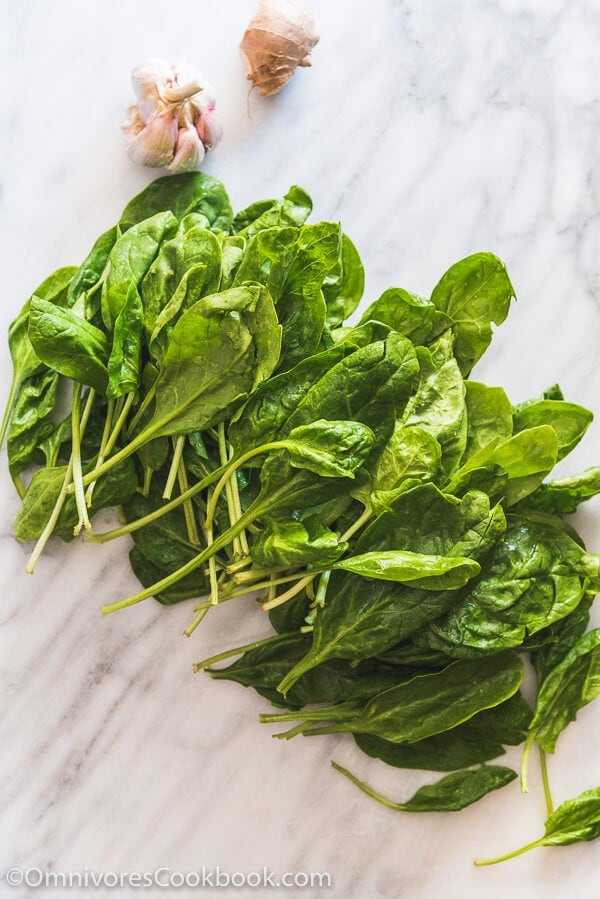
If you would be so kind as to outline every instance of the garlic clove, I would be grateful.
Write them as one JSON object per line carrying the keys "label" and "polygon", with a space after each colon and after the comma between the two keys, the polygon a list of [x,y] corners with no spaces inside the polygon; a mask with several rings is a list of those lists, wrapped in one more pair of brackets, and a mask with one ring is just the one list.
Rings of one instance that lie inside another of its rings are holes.
{"label": "garlic clove", "polygon": [[173,158],[178,136],[177,119],[166,109],[157,115],[142,128],[130,141],[128,147],[128,154],[133,161],[139,164],[150,166],[161,166],[169,164]]}
{"label": "garlic clove", "polygon": [[144,100],[148,93],[154,94],[159,86],[161,86],[173,77],[172,67],[165,59],[158,57],[152,57],[136,67],[132,73],[132,83],[135,94],[138,101]]}
{"label": "garlic clove", "polygon": [[201,92],[194,96],[191,102],[196,107],[199,112],[201,112],[207,109],[213,109],[216,105],[216,98],[214,89],[208,81],[202,80],[202,88]]}
{"label": "garlic clove", "polygon": [[129,117],[122,126],[122,131],[130,141],[144,128],[145,124],[139,114],[138,107],[135,103],[129,106],[127,113]]}
{"label": "garlic clove", "polygon": [[220,142],[223,136],[223,129],[219,117],[214,108],[211,108],[198,115],[195,121],[195,126],[198,134],[202,142],[207,150],[214,149]]}
{"label": "garlic clove", "polygon": [[179,129],[174,157],[167,166],[171,171],[188,171],[197,168],[201,163],[205,155],[205,148],[196,130],[191,126],[186,126]]}

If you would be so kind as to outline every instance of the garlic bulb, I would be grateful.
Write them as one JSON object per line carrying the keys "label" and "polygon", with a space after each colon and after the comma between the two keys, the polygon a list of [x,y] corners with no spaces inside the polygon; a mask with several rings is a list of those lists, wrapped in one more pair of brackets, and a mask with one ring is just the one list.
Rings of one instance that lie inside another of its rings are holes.
{"label": "garlic bulb", "polygon": [[198,168],[207,151],[216,147],[222,138],[222,128],[215,109],[215,99],[212,87],[199,73],[187,64],[170,65],[165,59],[152,58],[135,68],[132,74],[132,82],[137,102],[129,107],[129,117],[122,129],[128,141],[128,154],[134,162],[149,166],[165,166],[173,171],[186,171]]}

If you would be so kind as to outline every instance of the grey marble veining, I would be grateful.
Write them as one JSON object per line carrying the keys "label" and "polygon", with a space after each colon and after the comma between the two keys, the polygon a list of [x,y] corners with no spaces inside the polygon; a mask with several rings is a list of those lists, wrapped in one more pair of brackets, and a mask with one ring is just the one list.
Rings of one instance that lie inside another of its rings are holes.
{"label": "grey marble veining", "polygon": [[[177,0],[169,5],[150,0],[58,0],[0,3],[0,250],[2,334],[32,288],[52,269],[81,260],[96,235],[112,224],[126,201],[157,174],[128,162],[119,128],[129,101],[131,67],[153,53],[198,64],[216,86],[225,129],[224,143],[206,159],[205,170],[223,179],[237,208],[299,182],[315,197],[315,219],[339,218],[361,251],[367,274],[366,303],[392,284],[427,294],[450,263],[478,249],[491,249],[506,261],[519,299],[476,375],[503,385],[515,401],[534,395],[555,381],[600,417],[600,266],[597,248],[600,237],[600,7],[595,0],[433,0],[429,4],[391,0],[310,2],[322,34],[311,69],[301,71],[280,95],[265,101],[249,95],[237,46],[254,0]],[[15,544],[10,525],[19,504],[2,463],[0,472],[2,581],[0,613],[0,872],[13,866],[70,871],[151,871],[163,865],[183,872],[220,866],[226,870],[329,871],[335,884],[330,890],[287,890],[287,894],[355,899],[476,899],[543,895],[548,899],[573,899],[597,882],[598,844],[537,852],[499,867],[475,871],[470,862],[517,846],[539,835],[544,815],[540,786],[534,775],[531,796],[522,796],[516,783],[457,815],[398,815],[370,801],[328,767],[332,757],[399,799],[435,776],[389,770],[361,756],[349,736],[280,743],[256,719],[265,704],[249,690],[190,673],[193,660],[266,631],[252,603],[224,606],[188,641],[180,636],[190,617],[189,605],[164,610],[152,601],[103,620],[97,611],[102,602],[132,593],[137,584],[127,565],[127,545],[51,544],[33,579],[23,572],[29,548]],[[588,707],[561,738],[549,772],[558,801],[600,783],[598,708]],[[600,425],[597,421],[561,470],[574,471],[600,459]],[[590,547],[600,548],[600,504],[592,501],[577,518]],[[9,358],[0,352],[0,394],[9,388]],[[0,897],[38,895],[1,884]],[[116,895],[176,895],[164,890],[116,891]],[[74,889],[59,895],[90,895]]]}

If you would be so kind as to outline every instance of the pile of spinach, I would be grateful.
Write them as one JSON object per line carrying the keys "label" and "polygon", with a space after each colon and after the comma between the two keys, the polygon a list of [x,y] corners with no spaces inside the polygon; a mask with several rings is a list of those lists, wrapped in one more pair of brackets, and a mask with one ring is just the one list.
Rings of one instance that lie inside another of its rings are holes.
{"label": "pile of spinach", "polygon": [[[131,564],[144,589],[102,608],[106,614],[153,596],[165,605],[204,595],[186,632],[189,637],[205,615],[223,602],[250,595],[269,613],[272,635],[200,662],[196,668],[255,689],[280,711],[261,716],[264,722],[293,722],[280,737],[348,732],[365,754],[396,767],[444,772],[444,776],[403,803],[390,802],[337,764],[333,766],[377,800],[402,811],[457,810],[515,779],[512,769],[494,764],[506,746],[524,744],[521,780],[525,790],[530,749],[539,747],[549,818],[540,846],[590,839],[600,834],[600,793],[594,789],[554,810],[544,761],[563,729],[600,691],[600,630],[587,630],[592,599],[600,584],[600,556],[589,553],[565,516],[600,491],[600,468],[548,482],[551,471],[581,440],[593,416],[553,387],[541,397],[513,407],[503,389],[470,379],[471,371],[508,313],[514,291],[503,264],[490,253],[477,253],[451,266],[427,298],[391,287],[352,325],[345,322],[361,300],[364,278],[358,251],[336,223],[307,224],[311,199],[296,186],[281,200],[260,201],[234,215],[222,184],[205,174],[193,173],[158,179],[127,205],[118,223],[99,237],[80,267],[58,269],[33,292],[8,330],[14,377],[2,426],[10,473],[23,502],[14,526],[17,539],[36,542],[28,568],[32,572],[51,534],[70,540],[83,529],[97,543],[131,534]],[[104,534],[93,534],[90,518],[98,509],[119,505],[123,524]],[[531,660],[538,678],[534,709],[521,696],[524,662]],[[236,657],[225,669],[214,664]]]}

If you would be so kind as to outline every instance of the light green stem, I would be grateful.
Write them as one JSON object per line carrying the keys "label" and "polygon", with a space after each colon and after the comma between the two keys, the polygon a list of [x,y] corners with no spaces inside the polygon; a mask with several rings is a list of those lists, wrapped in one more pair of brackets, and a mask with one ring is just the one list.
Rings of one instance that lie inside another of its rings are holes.
{"label": "light green stem", "polygon": [[177,476],[180,462],[181,461],[186,438],[185,435],[181,435],[172,439],[174,451],[167,479],[163,493],[163,498],[170,501]]}
{"label": "light green stem", "polygon": [[272,442],[250,450],[228,464],[221,478],[217,483],[212,495],[207,505],[206,526],[208,528],[212,527],[217,504],[220,495],[229,479],[241,466],[254,457],[274,449],[280,449],[284,446],[283,442]]}
{"label": "light green stem", "polygon": [[104,543],[137,530],[169,513],[215,482],[220,476],[222,469],[217,469],[209,475],[169,502],[150,513],[142,517],[113,530],[98,534],[92,535],[88,538],[91,542]]}
{"label": "light green stem", "polygon": [[364,782],[359,779],[347,769],[343,767],[334,761],[330,762],[334,769],[345,776],[361,790],[375,800],[388,807],[395,810],[403,811],[407,808],[405,804],[392,801],[382,794],[376,791]]}
{"label": "light green stem", "polygon": [[308,576],[302,577],[293,587],[276,597],[262,604],[260,608],[264,611],[269,611],[274,608],[281,606],[304,590],[313,580],[317,576],[318,572],[313,573]]}
{"label": "light green stem", "polygon": [[12,474],[12,481],[21,500],[25,497],[26,489],[21,478],[20,474]]}
{"label": "light green stem", "polygon": [[236,656],[241,655],[247,651],[282,641],[294,635],[294,631],[283,634],[277,634],[269,638],[265,638],[240,646],[225,651],[207,658],[193,665],[194,674],[219,662]]}
{"label": "light green stem", "polygon": [[151,488],[151,484],[154,472],[150,466],[144,466],[144,477],[142,489],[142,494],[144,497],[148,497]]}
{"label": "light green stem", "polygon": [[[218,444],[220,461],[221,465],[227,465],[230,461],[225,437],[224,422],[218,424]],[[231,476],[226,480],[225,489],[229,521],[230,525],[234,524],[236,520],[235,510],[231,485]],[[241,544],[237,536],[232,543],[233,554],[237,557],[241,555]]]}
{"label": "light green stem", "polygon": [[72,412],[72,474],[75,491],[75,498],[79,519],[73,531],[75,537],[79,534],[83,526],[87,534],[92,528],[88,513],[84,491],[81,454],[81,395],[82,389],[81,384],[75,383],[73,389]]}
{"label": "light green stem", "polygon": [[[277,597],[261,605],[262,611],[269,611],[284,604],[309,586],[317,575],[322,572],[316,571],[301,579],[296,585]],[[341,543],[346,541],[370,519],[372,515],[372,510],[367,506],[361,515],[344,533],[340,538]],[[326,590],[328,579],[324,588]]]}
{"label": "light green stem", "polygon": [[[183,502],[183,508],[188,538],[193,545],[199,545],[200,541],[193,504],[191,500],[188,499]],[[187,476],[187,472],[183,459],[180,459],[178,470],[178,482],[180,494],[185,493],[189,488]]]}
{"label": "light green stem", "polygon": [[194,558],[174,572],[154,584],[132,596],[115,603],[102,606],[101,611],[105,615],[136,604],[167,589],[208,561],[212,556],[230,544],[234,536],[244,527],[253,520],[258,513],[251,507],[242,517],[234,528],[230,528],[219,536],[212,545],[207,547]]}
{"label": "light green stem", "polygon": [[[68,487],[72,479],[73,461],[72,455],[68,463],[58,496],[51,514],[37,542],[29,559],[26,569],[26,573],[33,574],[36,565],[43,552],[48,541],[52,535],[68,495]],[[80,432],[83,436],[91,413],[95,392],[90,389],[81,419]]]}
{"label": "light green stem", "polygon": [[205,606],[199,610],[199,614],[197,614],[190,625],[184,630],[183,635],[187,637],[190,637],[199,625],[207,613],[210,607],[210,602]]}
{"label": "light green stem", "polygon": [[156,392],[158,377],[157,379],[148,391],[130,424],[127,431],[127,437],[131,436],[141,419],[144,413],[154,398]]}
{"label": "light green stem", "polygon": [[544,845],[542,838],[523,846],[518,849],[503,855],[491,859],[481,860],[474,860],[474,865],[479,866],[486,866],[495,864],[512,859],[533,849]]}
{"label": "light green stem", "polygon": [[521,761],[520,776],[521,790],[524,794],[528,792],[528,767],[530,754],[534,743],[534,734],[529,734],[525,742]]}
{"label": "light green stem", "polygon": [[549,781],[546,754],[539,744],[538,745],[541,772],[544,794],[548,819],[553,814],[554,810],[554,806]]}
{"label": "light green stem", "polygon": [[134,399],[134,392],[130,392],[125,398],[118,415],[113,429],[107,442],[104,455],[106,457],[110,456],[121,432]]}
{"label": "light green stem", "polygon": [[[115,407],[115,400],[111,398],[108,400],[106,417],[105,421],[97,460],[97,464],[102,464],[106,456],[106,449],[111,431],[113,418]],[[97,482],[93,480],[88,487],[85,496],[87,506],[90,507],[92,501],[94,489]]]}

